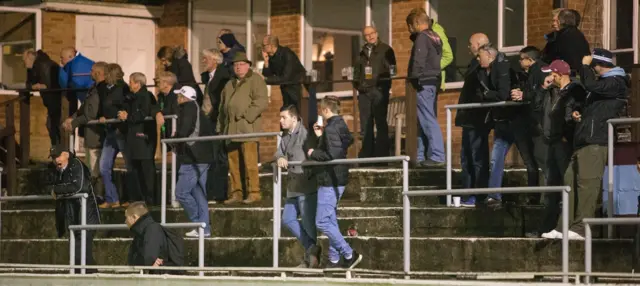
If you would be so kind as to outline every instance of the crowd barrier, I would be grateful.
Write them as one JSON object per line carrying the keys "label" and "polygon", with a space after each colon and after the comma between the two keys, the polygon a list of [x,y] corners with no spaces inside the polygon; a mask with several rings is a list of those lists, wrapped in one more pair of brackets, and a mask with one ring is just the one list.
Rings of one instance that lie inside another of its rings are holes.
{"label": "crowd barrier", "polygon": [[630,217],[626,218],[588,218],[582,219],[585,227],[585,266],[586,278],[589,279],[592,272],[592,236],[591,225],[607,225],[610,227],[614,225],[636,225],[640,227],[640,217]]}
{"label": "crowd barrier", "polygon": [[[86,266],[86,236],[85,234],[87,230],[130,230],[126,224],[115,224],[93,225],[86,225],[86,221],[83,221],[82,225],[69,225],[69,256],[70,266],[75,266],[75,237],[74,230],[82,230],[81,245],[81,266]],[[204,267],[204,229],[207,224],[200,222],[194,222],[190,223],[163,223],[162,226],[169,229],[198,228],[198,267]],[[86,268],[81,268],[81,274],[85,274]],[[74,268],[70,268],[70,274],[74,274]],[[199,275],[204,277],[204,272],[200,270]],[[166,269],[163,266],[162,269]]]}

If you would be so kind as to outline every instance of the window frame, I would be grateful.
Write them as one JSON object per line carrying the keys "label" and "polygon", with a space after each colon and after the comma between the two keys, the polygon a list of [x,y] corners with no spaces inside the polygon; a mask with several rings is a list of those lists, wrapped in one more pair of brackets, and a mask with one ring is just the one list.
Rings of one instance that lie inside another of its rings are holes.
{"label": "window frame", "polygon": [[[524,40],[523,45],[511,46],[504,46],[504,39],[505,35],[504,30],[504,16],[505,0],[498,0],[497,10],[498,8],[498,26],[497,47],[499,51],[504,53],[508,56],[512,56],[518,53],[522,48],[526,47],[528,42],[527,25],[527,20],[528,0],[520,0],[524,2],[523,20],[524,24],[523,35]],[[425,0],[425,9],[430,17],[436,20],[438,19],[438,14],[437,9],[439,1],[447,1],[445,0]],[[447,89],[461,89],[464,83],[463,81],[458,81],[456,82],[447,82],[444,87]]]}
{"label": "window frame", "polygon": [[[34,46],[36,51],[42,49],[42,12],[40,9],[34,8],[11,7],[7,6],[0,6],[0,12],[8,12],[23,13],[27,14],[27,13],[35,15],[35,25]],[[2,78],[2,58],[0,55],[0,82]],[[13,94],[13,92],[4,92],[1,94]],[[0,43],[0,47],[4,45],[6,43]],[[36,95],[40,95],[37,92]]]}
{"label": "window frame", "polygon": [[604,48],[610,51],[615,55],[625,53],[633,52],[634,56],[634,63],[638,63],[640,59],[639,37],[640,39],[639,26],[639,20],[640,0],[633,0],[633,8],[632,39],[632,48],[611,49],[611,41],[616,38],[615,35],[612,35],[611,29],[615,22],[616,15],[613,15],[614,10],[612,8],[615,0],[603,0],[604,9],[603,12],[603,32],[602,39]]}

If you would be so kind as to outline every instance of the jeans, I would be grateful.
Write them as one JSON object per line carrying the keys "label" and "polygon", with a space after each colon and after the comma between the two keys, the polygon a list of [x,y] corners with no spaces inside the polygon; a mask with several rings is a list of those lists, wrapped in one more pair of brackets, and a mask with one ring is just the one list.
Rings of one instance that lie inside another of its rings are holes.
{"label": "jeans", "polygon": [[331,187],[322,186],[318,188],[318,200],[316,218],[316,229],[328,236],[330,248],[329,246],[328,257],[330,262],[336,262],[340,260],[340,256],[349,257],[353,254],[353,251],[342,235],[338,226],[337,215],[337,204],[343,194],[345,186]]}
{"label": "jeans", "polygon": [[[124,135],[114,130],[109,130],[106,135],[103,146],[100,162],[100,170],[105,186],[105,201],[109,203],[119,202],[119,197],[117,189],[113,181],[112,175],[115,159],[118,153],[122,152],[124,158],[128,176],[130,171],[133,171],[133,167],[129,158],[125,143],[125,139]],[[130,185],[129,187],[138,187],[136,186]],[[137,190],[133,191],[137,193]]]}
{"label": "jeans", "polygon": [[176,186],[176,198],[183,207],[187,215],[192,222],[202,222],[206,224],[205,231],[204,229],[205,234],[211,234],[208,205],[206,193],[207,172],[209,168],[209,164],[183,164],[179,167],[178,180]]}
{"label": "jeans", "polygon": [[489,129],[485,128],[469,128],[463,127],[462,134],[461,154],[462,182],[463,188],[486,188],[488,185],[489,156],[488,137]]}
{"label": "jeans", "polygon": [[[303,246],[306,251],[316,244],[317,234],[316,230],[315,219],[317,208],[317,193],[314,193],[296,197],[289,198],[285,201],[284,210],[282,216],[282,223],[298,240]],[[301,219],[301,222],[297,220],[299,215]]]}
{"label": "jeans", "polygon": [[437,162],[445,162],[445,157],[444,146],[442,134],[437,118],[437,90],[435,86],[428,85],[422,86],[422,90],[417,92],[417,117],[419,126],[418,130],[417,159],[418,162],[425,161],[425,152],[428,159]]}

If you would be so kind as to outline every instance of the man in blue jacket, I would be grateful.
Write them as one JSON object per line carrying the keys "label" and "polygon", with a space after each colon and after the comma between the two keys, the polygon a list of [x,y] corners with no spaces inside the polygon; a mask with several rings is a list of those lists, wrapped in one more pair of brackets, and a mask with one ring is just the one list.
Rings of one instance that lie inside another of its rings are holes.
{"label": "man in blue jacket", "polygon": [[69,102],[69,116],[73,115],[78,108],[78,101],[79,99],[82,103],[87,96],[87,91],[92,85],[93,85],[93,81],[91,77],[91,70],[94,62],[76,51],[76,49],[72,47],[67,47],[62,49],[61,54],[61,66],[59,74],[59,83],[61,88],[81,89],[86,88],[87,90],[66,92],[66,97]]}

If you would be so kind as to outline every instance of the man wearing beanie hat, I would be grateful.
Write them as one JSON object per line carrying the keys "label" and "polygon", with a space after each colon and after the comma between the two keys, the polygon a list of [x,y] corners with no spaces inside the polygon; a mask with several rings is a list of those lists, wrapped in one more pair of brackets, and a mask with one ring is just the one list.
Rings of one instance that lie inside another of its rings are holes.
{"label": "man wearing beanie hat", "polygon": [[[588,94],[584,103],[577,105],[573,108],[572,117],[576,124],[574,136],[574,149],[570,164],[565,173],[565,185],[571,186],[569,210],[569,239],[583,239],[584,227],[582,220],[586,217],[592,217],[595,212],[602,184],[603,171],[607,160],[608,128],[607,120],[618,117],[626,105],[629,90],[630,80],[622,68],[616,67],[613,63],[613,55],[610,51],[603,49],[594,49],[593,55],[583,57],[581,69],[579,69],[580,79]],[[555,230],[542,235],[546,238],[562,238],[560,231],[562,224],[561,218]]]}
{"label": "man wearing beanie hat", "polygon": [[234,35],[230,30],[226,29],[222,29],[218,35],[217,44],[219,49],[223,55],[223,66],[229,69],[229,73],[233,74],[233,61],[234,57],[237,52],[241,52],[246,53],[245,47],[240,44],[237,40]]}
{"label": "man wearing beanie hat", "polygon": [[[234,60],[234,77],[226,84],[222,92],[220,110],[216,130],[221,135],[244,134],[262,132],[261,115],[268,106],[267,87],[263,78],[251,70],[251,62],[247,58],[245,53],[236,53]],[[250,138],[246,139],[233,139],[226,142],[226,146],[231,183],[228,192],[228,199],[223,203],[230,204],[242,202],[246,204],[257,202],[261,200],[258,172],[258,153],[257,138]],[[243,202],[243,186],[240,173],[241,163],[244,167],[245,173],[245,180],[248,196]]]}

